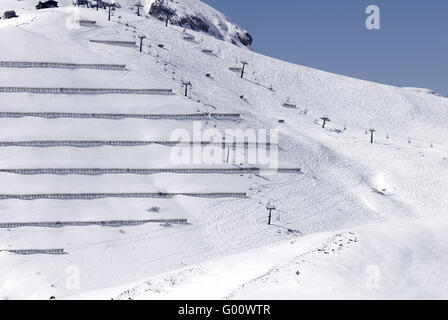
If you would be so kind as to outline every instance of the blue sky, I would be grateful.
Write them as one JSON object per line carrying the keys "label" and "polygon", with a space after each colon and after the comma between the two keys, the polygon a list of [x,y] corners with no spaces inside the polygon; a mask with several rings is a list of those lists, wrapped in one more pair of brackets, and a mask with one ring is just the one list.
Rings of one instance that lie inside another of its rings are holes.
{"label": "blue sky", "polygon": [[[263,0],[202,0],[225,14],[251,33],[255,40],[253,47],[258,52],[284,60],[327,71],[398,86],[409,86],[430,88],[448,97],[448,0]],[[381,30],[367,30],[364,23],[368,15],[365,12],[367,5],[378,5],[381,11]]]}

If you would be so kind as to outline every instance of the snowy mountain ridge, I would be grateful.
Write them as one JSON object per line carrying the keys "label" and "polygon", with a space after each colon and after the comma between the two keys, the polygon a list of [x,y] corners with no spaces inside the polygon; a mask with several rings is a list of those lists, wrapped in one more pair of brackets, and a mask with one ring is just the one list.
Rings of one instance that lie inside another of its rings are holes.
{"label": "snowy mountain ridge", "polygon": [[184,28],[207,33],[221,40],[227,41],[239,46],[250,47],[253,42],[253,38],[250,33],[237,25],[224,15],[206,4],[198,0],[182,0],[178,1],[168,0],[144,0],[144,9],[150,16],[164,21],[168,18],[170,24],[174,24]]}

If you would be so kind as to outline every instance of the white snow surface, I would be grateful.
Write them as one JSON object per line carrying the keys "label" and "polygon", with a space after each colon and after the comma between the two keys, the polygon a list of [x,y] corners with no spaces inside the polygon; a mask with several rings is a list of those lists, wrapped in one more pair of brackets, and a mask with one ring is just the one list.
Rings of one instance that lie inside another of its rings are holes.
{"label": "white snow surface", "polygon": [[[447,260],[446,234],[448,217],[437,216],[433,217],[398,221],[343,230],[336,233],[328,232],[315,234],[282,242],[218,259],[177,271],[157,276],[143,282],[132,285],[127,288],[120,287],[91,292],[80,297],[92,299],[184,299],[233,299],[240,300],[255,299],[438,299],[445,299],[448,293],[446,268]],[[70,299],[80,298],[73,295]]]}
{"label": "white snow surface", "polygon": [[[280,133],[280,166],[302,168],[303,174],[249,175],[189,175],[23,176],[0,173],[0,194],[114,192],[246,192],[248,199],[201,199],[182,197],[167,199],[106,199],[86,201],[37,200],[33,201],[0,200],[0,222],[75,221],[169,218],[187,218],[190,224],[170,227],[154,224],[120,228],[88,227],[0,229],[0,249],[64,248],[67,254],[58,256],[36,255],[22,256],[0,251],[0,299],[97,298],[202,298],[287,298],[447,298],[446,279],[448,188],[448,99],[427,89],[401,88],[354,79],[273,59],[204,34],[165,24],[153,18],[136,16],[134,11],[123,5],[114,12],[109,23],[106,11],[71,7],[71,1],[59,1],[68,7],[35,11],[35,1],[1,0],[0,11],[15,10],[20,17],[0,22],[0,61],[42,61],[76,63],[109,63],[126,64],[127,71],[0,68],[0,87],[168,88],[174,91],[174,96],[118,95],[65,95],[0,93],[0,111],[31,112],[154,113],[234,112],[243,114],[241,121],[203,121],[203,127],[221,130],[232,128],[278,129]],[[174,129],[192,130],[192,121],[0,118],[0,140],[168,140]],[[59,148],[0,148],[0,169],[21,168],[148,168],[177,167],[170,159],[171,148],[153,145],[144,147]],[[146,35],[142,54],[135,48],[89,43],[90,39],[138,41],[138,35]],[[366,287],[373,265],[379,268],[379,290]],[[274,226],[267,226],[267,203],[275,205]],[[228,68],[241,66],[240,61],[248,62],[244,79]],[[98,21],[95,27],[79,27],[75,22],[81,18]],[[182,81],[192,82],[188,98],[183,97]],[[325,129],[321,129],[321,116],[328,116],[331,120]],[[370,144],[369,128],[375,128],[375,144]],[[73,285],[73,275],[79,275],[79,286]],[[286,102],[296,105],[296,109],[281,107]],[[183,39],[187,34],[194,36],[194,42]],[[220,167],[233,167],[240,164],[224,163]],[[160,212],[149,212],[151,207],[160,207]]]}

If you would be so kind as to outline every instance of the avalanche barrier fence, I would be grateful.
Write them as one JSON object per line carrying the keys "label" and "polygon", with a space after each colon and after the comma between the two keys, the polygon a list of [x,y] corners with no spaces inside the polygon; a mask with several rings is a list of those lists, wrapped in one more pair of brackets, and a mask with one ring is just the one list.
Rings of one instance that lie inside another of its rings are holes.
{"label": "avalanche barrier fence", "polygon": [[96,21],[90,20],[78,20],[78,24],[82,26],[92,26],[96,25]]}
{"label": "avalanche barrier fence", "polygon": [[170,193],[166,193],[159,192],[155,193],[73,193],[41,194],[0,194],[0,200],[7,200],[11,199],[22,200],[36,200],[40,199],[57,200],[89,200],[111,198],[126,198],[153,199],[157,198],[168,199],[178,196],[182,196],[200,198],[247,198],[246,193]]}
{"label": "avalanche barrier fence", "polygon": [[132,41],[125,41],[107,40],[90,40],[91,43],[96,43],[110,45],[119,46],[132,47],[136,46],[136,42]]}
{"label": "avalanche barrier fence", "polygon": [[200,120],[215,119],[219,120],[232,119],[240,119],[240,114],[222,113],[224,114],[215,113],[207,114],[209,113],[186,114],[133,114],[111,113],[80,113],[58,112],[0,112],[0,118],[12,118],[33,117],[37,117],[50,119],[61,118],[69,118],[86,119],[88,118],[97,119],[116,120],[125,119],[166,120]]}
{"label": "avalanche barrier fence", "polygon": [[261,172],[266,172],[266,171],[278,173],[302,173],[301,168],[285,168],[271,169],[249,168],[155,168],[145,169],[133,168],[135,169],[127,168],[29,168],[27,169],[0,169],[0,173],[27,175],[108,175],[127,174],[146,175],[166,173],[181,174],[252,174],[257,174]]}
{"label": "avalanche barrier fence", "polygon": [[154,95],[173,95],[172,89],[138,89],[116,88],[50,88],[28,87],[0,87],[0,93],[25,93],[48,94],[131,94]]}
{"label": "avalanche barrier fence", "polygon": [[103,140],[93,141],[53,141],[47,140],[49,141],[0,141],[0,147],[80,147],[78,148],[107,146],[118,147],[132,147],[152,145],[161,145],[171,147],[179,146],[182,147],[195,146],[199,145],[206,146],[215,146],[225,148],[229,146],[236,147],[266,147],[277,146],[277,144],[265,143],[252,143],[246,142],[242,143],[232,142],[225,142],[219,143],[200,141],[196,142],[196,141],[185,142],[179,141],[110,141]]}
{"label": "avalanche barrier fence", "polygon": [[126,66],[117,64],[87,64],[67,63],[45,62],[40,62],[18,61],[0,61],[0,67],[7,68],[46,68],[69,69],[88,69],[111,70],[126,70]]}
{"label": "avalanche barrier fence", "polygon": [[136,226],[151,223],[170,224],[174,224],[187,225],[188,223],[187,219],[151,219],[149,220],[123,220],[101,221],[60,221],[30,222],[20,222],[0,223],[0,228],[6,229],[13,228],[30,227],[51,228],[72,227],[95,226],[113,227],[132,226]]}
{"label": "avalanche barrier fence", "polygon": [[0,250],[0,252],[7,252],[19,255],[35,255],[39,254],[50,255],[61,255],[66,254],[63,249],[27,249],[15,250],[3,249],[5,250]]}

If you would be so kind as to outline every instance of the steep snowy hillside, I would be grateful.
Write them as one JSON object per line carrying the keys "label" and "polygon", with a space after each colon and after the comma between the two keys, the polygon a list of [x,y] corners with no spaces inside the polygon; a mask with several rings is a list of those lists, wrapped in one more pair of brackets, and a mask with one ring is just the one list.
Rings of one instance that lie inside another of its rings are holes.
{"label": "steep snowy hillside", "polygon": [[109,299],[217,299],[264,299],[268,298],[283,299],[445,299],[448,294],[446,268],[448,253],[447,240],[448,216],[419,219],[373,225],[332,233],[320,233],[227,257],[152,278],[144,282],[128,286],[128,288],[111,288],[81,295],[82,298]]}
{"label": "steep snowy hillside", "polygon": [[[354,277],[372,264],[399,265],[408,257],[423,259],[431,254],[445,273],[447,264],[443,262],[444,244],[438,242],[433,248],[419,247],[423,242],[441,241],[448,205],[448,144],[444,139],[448,134],[448,99],[425,89],[399,88],[336,75],[276,60],[217,39],[211,35],[164,22],[150,16],[137,17],[130,1],[113,11],[109,22],[107,10],[71,7],[71,1],[61,2],[65,7],[35,11],[35,1],[1,0],[0,11],[15,10],[20,17],[0,21],[0,36],[3,40],[0,54],[0,228],[0,298],[64,298],[110,287],[125,286],[117,295],[130,288],[129,284],[216,259],[225,265],[226,256],[238,254],[239,261],[264,259],[260,252],[264,246],[279,251],[279,259],[263,266],[280,268],[272,274],[280,283],[290,276],[291,262],[305,250],[319,250],[327,237],[346,229],[361,233],[359,244],[332,256],[321,255],[317,259],[337,282],[353,272]],[[278,167],[301,170],[264,174],[252,169],[264,165],[249,163],[247,157],[253,149],[233,147],[225,134],[228,129],[277,129],[279,133]],[[194,157],[194,147],[173,148],[179,132],[188,133],[197,141],[197,124],[204,130],[213,128],[223,135],[223,161],[209,164]],[[433,272],[431,265],[420,263],[406,277],[419,286],[428,283],[424,275]],[[258,297],[259,282],[249,277],[235,284],[242,285],[251,280],[251,290],[237,290],[235,297]],[[24,249],[64,249],[64,255],[18,254]],[[194,11],[199,1],[169,3],[182,12]],[[175,150],[191,154],[190,162],[177,163]],[[357,260],[352,270],[347,264],[342,271],[325,266]],[[433,287],[425,287],[428,296],[439,297],[445,293]],[[275,206],[271,225],[267,224],[267,206]],[[308,290],[317,281],[306,268]],[[383,237],[407,245],[388,246]],[[214,13],[204,10],[207,20],[216,23]],[[12,68],[11,61],[34,62]],[[312,296],[313,292],[304,289],[296,297]],[[370,128],[376,129],[374,145],[370,143]],[[320,118],[325,116],[332,119],[324,129]],[[268,287],[265,298],[272,298],[275,287]],[[187,219],[188,223],[171,223],[166,219]],[[243,60],[247,63],[244,78],[240,77]],[[140,53],[138,36],[146,36]],[[380,246],[378,252],[371,249],[378,237]],[[186,82],[192,83],[185,98],[184,91]],[[394,236],[401,223],[406,230]],[[230,291],[221,291],[216,297],[228,296]],[[384,269],[391,278],[397,270]],[[211,273],[220,269],[210,262]],[[409,241],[418,235],[421,244]],[[294,251],[287,248],[290,241],[294,242]]]}

